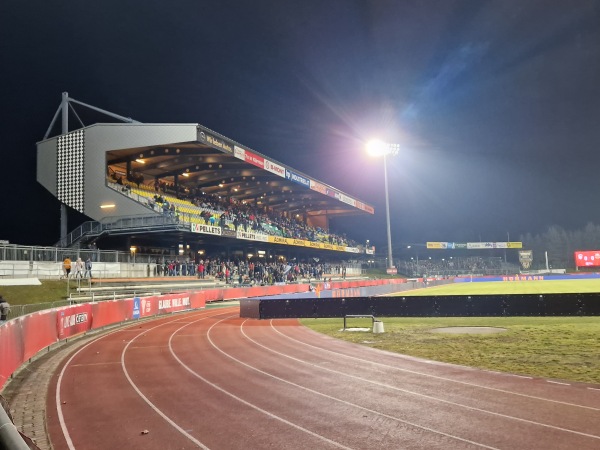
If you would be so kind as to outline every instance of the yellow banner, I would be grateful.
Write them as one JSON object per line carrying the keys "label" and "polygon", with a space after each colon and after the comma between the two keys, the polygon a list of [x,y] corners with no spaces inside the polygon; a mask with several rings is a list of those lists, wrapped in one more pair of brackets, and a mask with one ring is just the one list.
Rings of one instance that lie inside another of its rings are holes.
{"label": "yellow banner", "polygon": [[291,244],[291,239],[286,238],[277,236],[269,236],[268,238],[269,242],[273,243],[282,244],[288,245]]}
{"label": "yellow banner", "polygon": [[427,242],[427,248],[430,249],[447,249],[447,242]]}
{"label": "yellow banner", "polygon": [[519,249],[523,247],[522,242],[507,242],[507,248],[517,248]]}

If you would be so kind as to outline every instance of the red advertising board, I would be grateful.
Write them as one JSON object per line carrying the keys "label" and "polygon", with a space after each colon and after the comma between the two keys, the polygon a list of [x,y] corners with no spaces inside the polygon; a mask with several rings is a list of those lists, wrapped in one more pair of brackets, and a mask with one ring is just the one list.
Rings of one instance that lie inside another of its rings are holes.
{"label": "red advertising board", "polygon": [[24,361],[32,357],[41,349],[57,342],[58,341],[56,324],[57,322],[57,314],[56,310],[47,310],[36,312],[19,318],[24,349],[23,359]]}
{"label": "red advertising board", "polygon": [[83,333],[91,329],[92,315],[92,305],[88,303],[79,305],[60,308],[56,310],[57,316],[57,334],[59,339],[63,339]]}
{"label": "red advertising board", "polygon": [[595,250],[593,251],[576,251],[574,255],[575,259],[575,263],[577,267],[589,267],[600,266],[600,250]]}
{"label": "red advertising board", "polygon": [[245,153],[245,161],[256,166],[264,169],[265,164],[264,159],[264,158],[246,150]]}
{"label": "red advertising board", "polygon": [[17,320],[12,320],[0,326],[0,388],[4,385],[12,373],[24,362],[23,355],[23,342],[20,325]]}
{"label": "red advertising board", "polygon": [[92,318],[91,329],[95,329],[116,323],[123,322],[132,318],[133,304],[133,299],[128,299],[124,300],[108,300],[100,302],[95,302],[91,304],[92,310]]}

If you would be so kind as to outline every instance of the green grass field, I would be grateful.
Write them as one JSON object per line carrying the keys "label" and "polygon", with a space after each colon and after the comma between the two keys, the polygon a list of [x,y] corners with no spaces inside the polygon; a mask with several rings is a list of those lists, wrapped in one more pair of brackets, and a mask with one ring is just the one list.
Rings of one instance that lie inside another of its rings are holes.
{"label": "green grass field", "polygon": [[528,294],[561,293],[600,293],[600,279],[583,279],[579,280],[555,280],[533,281],[505,282],[481,282],[451,283],[446,285],[436,286],[405,292],[394,293],[389,296],[402,295],[410,296],[427,295],[471,295],[494,294]]}
{"label": "green grass field", "polygon": [[[382,318],[386,333],[374,335],[371,331],[355,332],[341,331],[343,319],[305,319],[301,322],[311,329],[341,339],[376,348],[428,359],[492,370],[556,379],[600,384],[600,317],[491,317],[479,318],[475,317],[455,318],[438,317],[434,318]],[[600,280],[493,282],[479,283],[458,283],[397,293],[402,296],[435,295],[461,295],[600,292]],[[495,334],[457,334],[432,332],[436,327],[500,327],[507,331]],[[370,319],[351,319],[347,326],[368,328],[372,325]]]}

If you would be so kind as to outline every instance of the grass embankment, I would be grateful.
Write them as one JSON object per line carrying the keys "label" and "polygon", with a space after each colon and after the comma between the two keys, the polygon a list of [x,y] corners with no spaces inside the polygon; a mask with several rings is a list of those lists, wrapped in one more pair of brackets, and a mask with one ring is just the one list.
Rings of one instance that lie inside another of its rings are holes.
{"label": "grass embankment", "polygon": [[[42,285],[32,286],[0,286],[0,294],[12,305],[22,305],[44,303],[64,300],[68,297],[67,292],[67,280],[41,280]],[[76,284],[71,280],[71,290],[75,290]]]}
{"label": "grass embankment", "polygon": [[[541,377],[593,383],[600,383],[600,317],[532,317],[472,318],[383,318],[385,333],[376,335],[371,332],[342,332],[342,319],[306,319],[301,322],[316,331],[341,339],[376,348],[433,360],[480,368]],[[509,294],[531,294],[600,292],[600,280],[497,282],[477,283],[458,283],[398,293],[401,296]],[[507,330],[497,334],[456,334],[431,332],[435,328],[462,326],[473,327],[501,327]],[[347,326],[368,328],[372,325],[370,319],[351,319]]]}

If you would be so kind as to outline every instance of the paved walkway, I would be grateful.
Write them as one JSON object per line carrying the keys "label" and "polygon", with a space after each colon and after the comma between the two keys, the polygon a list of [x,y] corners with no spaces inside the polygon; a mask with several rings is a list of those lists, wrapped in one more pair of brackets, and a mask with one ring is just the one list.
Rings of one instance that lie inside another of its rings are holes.
{"label": "paved walkway", "polygon": [[50,382],[54,376],[57,368],[64,359],[71,353],[75,351],[90,340],[97,337],[96,332],[76,339],[58,343],[50,347],[48,351],[43,351],[39,353],[28,363],[22,366],[12,377],[4,387],[2,394],[10,405],[10,412],[18,430],[33,440],[41,450],[52,450],[53,448],[47,436],[46,421],[46,400]]}

